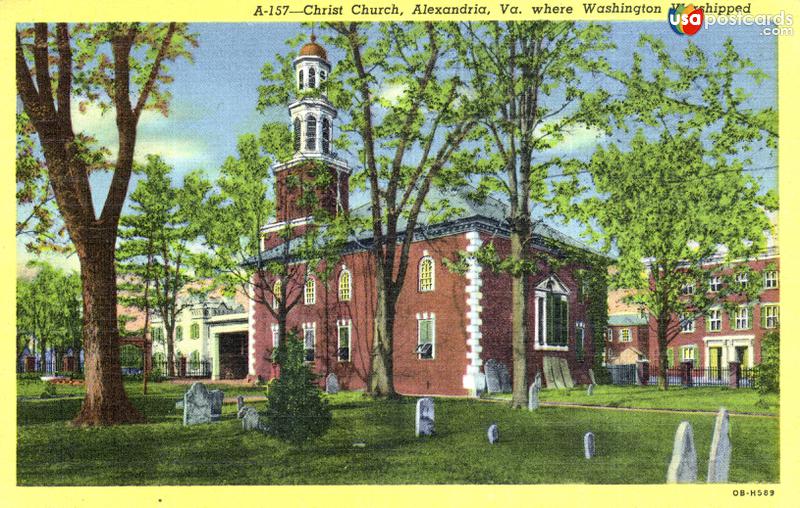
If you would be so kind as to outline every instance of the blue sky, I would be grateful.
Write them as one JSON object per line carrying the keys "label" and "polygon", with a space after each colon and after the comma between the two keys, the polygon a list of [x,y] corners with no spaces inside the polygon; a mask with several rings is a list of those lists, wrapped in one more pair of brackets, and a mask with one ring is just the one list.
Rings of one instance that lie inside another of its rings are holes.
{"label": "blue sky", "polygon": [[[173,95],[170,115],[166,118],[155,112],[146,112],[141,119],[137,141],[136,156],[140,161],[149,153],[157,153],[175,168],[176,181],[189,171],[203,168],[212,179],[225,158],[235,154],[237,138],[243,134],[257,131],[263,122],[289,120],[285,110],[274,109],[263,115],[256,111],[257,87],[260,83],[260,71],[264,63],[289,50],[286,40],[310,29],[296,24],[263,23],[255,24],[191,24],[191,31],[198,34],[199,47],[194,51],[194,63],[180,61],[172,65],[171,72],[175,79],[171,88]],[[750,83],[742,83],[753,95],[750,103],[755,107],[775,106],[777,102],[777,84],[775,80],[777,61],[776,38],[759,35],[759,27],[712,26],[692,37],[676,36],[665,21],[612,23],[611,37],[619,49],[609,56],[614,66],[627,67],[640,34],[649,33],[665,40],[675,55],[679,55],[690,40],[709,51],[720,49],[725,38],[732,37],[740,54],[749,57],[772,78],[756,88]],[[116,135],[113,113],[102,114],[94,108],[84,115],[73,114],[76,130],[85,130],[107,146],[116,147]],[[596,144],[605,141],[595,132],[584,130],[575,133],[559,151],[588,156]],[[93,191],[96,207],[104,200],[110,175],[98,174],[93,177]],[[776,154],[761,149],[754,156],[753,167],[767,167],[776,165]],[[777,171],[760,171],[752,174],[762,177],[764,186],[776,186]],[[18,241],[18,273],[25,266],[28,256]],[[73,255],[69,260],[55,260],[59,265],[77,268],[77,261]],[[573,225],[561,227],[566,233],[577,237],[578,229]],[[334,65],[342,56],[329,50],[329,56]],[[351,203],[359,204],[363,199],[355,195]],[[350,159],[351,167],[357,161]],[[132,180],[130,190],[136,186]]]}

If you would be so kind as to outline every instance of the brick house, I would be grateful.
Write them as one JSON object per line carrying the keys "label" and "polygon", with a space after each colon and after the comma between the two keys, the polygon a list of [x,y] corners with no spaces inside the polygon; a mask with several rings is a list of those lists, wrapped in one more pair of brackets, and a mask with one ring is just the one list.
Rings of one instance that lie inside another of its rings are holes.
{"label": "brick house", "polygon": [[[668,363],[671,367],[683,361],[691,361],[699,368],[727,368],[729,362],[738,361],[745,369],[761,363],[761,339],[768,332],[779,327],[779,256],[777,247],[770,238],[767,250],[755,259],[746,262],[759,276],[759,280],[742,280],[746,284],[758,284],[761,289],[758,302],[747,302],[732,298],[730,303],[737,304],[731,312],[719,305],[712,308],[707,315],[693,319],[681,320],[681,329],[676,338],[671,341],[667,349]],[[658,364],[658,350],[655,319],[650,317],[650,362]],[[719,289],[720,279],[713,276],[704,290],[712,292]]]}
{"label": "brick house", "polygon": [[[423,211],[411,245],[407,276],[398,300],[394,332],[393,366],[396,391],[406,394],[475,395],[486,388],[483,367],[488,359],[496,359],[512,369],[510,276],[485,270],[473,259],[466,274],[449,271],[443,259],[456,259],[458,252],[473,252],[485,243],[493,243],[500,256],[509,253],[510,244],[503,205],[499,202],[475,203],[456,193],[439,193],[432,200],[446,199],[460,212],[442,223]],[[306,359],[319,374],[335,373],[343,389],[364,389],[368,381],[376,294],[373,263],[367,250],[371,233],[349,238],[328,282],[303,275],[291,285],[303,288],[302,301],[287,314],[287,329],[298,329],[306,345]],[[273,167],[276,178],[277,211],[275,220],[262,228],[267,258],[281,253],[279,231],[289,223],[299,235],[313,219],[303,210],[295,187],[286,186],[287,179],[303,181],[312,161],[330,172],[330,187],[319,191],[319,202],[333,212],[357,216],[371,213],[368,205],[349,209],[349,166],[332,152],[330,143],[336,111],[323,94],[302,95],[288,107],[293,123],[295,158]],[[586,302],[575,274],[579,266],[567,264],[556,269],[542,264],[538,274],[528,277],[528,382],[543,368],[543,356],[565,358],[575,383],[589,383],[588,373],[594,353]],[[269,380],[277,375],[277,366],[272,363],[272,352],[278,341],[277,322],[263,303],[249,302],[248,377]],[[294,61],[298,90],[316,89],[332,70],[325,50],[312,39]],[[559,246],[585,247],[548,226],[540,225],[536,229],[532,248],[559,256]],[[259,283],[271,288],[275,281],[269,278]]]}
{"label": "brick house", "polygon": [[605,360],[608,365],[623,365],[632,364],[648,358],[649,346],[649,330],[648,319],[639,313],[609,314],[607,333],[607,340],[605,350]]}

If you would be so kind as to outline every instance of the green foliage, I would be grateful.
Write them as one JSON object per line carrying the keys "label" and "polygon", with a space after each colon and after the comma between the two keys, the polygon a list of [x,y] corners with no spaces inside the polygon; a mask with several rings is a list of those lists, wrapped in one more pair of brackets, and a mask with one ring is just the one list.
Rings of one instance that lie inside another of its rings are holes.
{"label": "green foliage", "polygon": [[269,383],[267,415],[268,432],[272,435],[295,445],[299,445],[310,439],[324,435],[332,423],[331,411],[317,383],[317,377],[312,371],[311,366],[304,362],[304,345],[295,332],[291,332],[279,345],[276,360],[280,367],[280,376]]}
{"label": "green foliage", "polygon": [[52,383],[44,381],[43,389],[40,395],[40,399],[45,399],[55,397],[57,393],[56,385]]}
{"label": "green foliage", "polygon": [[776,330],[767,333],[762,337],[761,346],[761,363],[755,367],[755,379],[756,387],[762,396],[768,393],[780,393],[779,353],[780,347],[780,332]]}

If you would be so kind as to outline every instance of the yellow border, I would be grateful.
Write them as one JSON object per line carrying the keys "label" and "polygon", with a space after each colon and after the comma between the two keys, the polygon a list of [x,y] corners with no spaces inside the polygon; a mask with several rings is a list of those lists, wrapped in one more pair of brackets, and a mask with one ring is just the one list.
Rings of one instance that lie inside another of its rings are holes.
{"label": "yellow border", "polygon": [[[42,0],[0,0],[0,50],[2,99],[0,103],[0,155],[3,164],[0,206],[3,241],[0,245],[0,286],[4,303],[0,310],[0,354],[6,368],[0,369],[0,386],[6,389],[0,420],[0,504],[7,506],[151,506],[220,506],[249,502],[256,506],[426,506],[561,506],[606,504],[620,506],[754,506],[797,506],[800,453],[798,407],[794,393],[798,386],[798,370],[792,360],[798,357],[798,342],[791,331],[800,330],[799,314],[783,312],[781,435],[781,483],[777,485],[738,485],[734,488],[774,488],[778,494],[773,498],[732,497],[733,486],[601,486],[570,485],[560,486],[436,486],[294,487],[215,487],[19,488],[15,486],[16,422],[12,338],[14,331],[13,291],[16,272],[15,243],[12,238],[15,203],[13,178],[15,89],[13,69],[14,28],[15,22],[42,21],[176,21],[281,22],[320,20],[296,15],[281,17],[252,17],[256,5],[269,2],[233,2],[142,0],[133,2]],[[779,37],[780,175],[781,297],[784,309],[798,309],[799,266],[797,260],[798,207],[796,166],[800,156],[800,128],[798,124],[798,58],[800,54],[800,3],[789,0],[752,2],[753,11],[772,14],[784,10],[795,17],[795,35]],[[496,2],[426,0],[428,5],[490,5],[493,13],[487,16],[464,16],[459,19],[504,19]],[[343,5],[342,19],[352,20],[350,4],[390,5],[392,1],[349,1],[320,2],[319,6]],[[601,20],[659,20],[666,16],[609,15],[591,18]],[[575,13],[582,12],[582,1],[564,0],[550,3],[573,7]],[[525,2],[511,0],[507,2],[528,12],[531,4],[544,4],[541,0]],[[416,1],[400,0],[395,3],[408,14]],[[670,2],[632,1],[616,3],[662,5],[666,10]],[[549,17],[549,19],[590,19],[582,14]],[[307,3],[285,0],[286,5],[301,6]],[[372,20],[385,20],[391,17],[383,15]],[[727,5],[730,0],[716,0]]]}

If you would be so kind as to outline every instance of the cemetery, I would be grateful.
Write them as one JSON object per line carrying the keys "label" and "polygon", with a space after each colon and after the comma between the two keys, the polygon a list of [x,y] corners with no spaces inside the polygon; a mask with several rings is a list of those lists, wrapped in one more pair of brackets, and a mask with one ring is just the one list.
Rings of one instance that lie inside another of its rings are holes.
{"label": "cemetery", "polygon": [[[147,424],[85,429],[65,425],[80,405],[80,386],[58,386],[60,397],[41,399],[31,385],[20,383],[18,402],[18,449],[17,480],[20,485],[375,484],[483,484],[638,483],[774,482],[778,480],[778,417],[740,415],[735,403],[720,410],[716,394],[706,395],[704,413],[602,410],[598,408],[554,406],[547,403],[560,391],[541,387],[541,377],[529,387],[534,403],[524,410],[513,410],[499,399],[461,399],[438,397],[403,397],[398,400],[373,399],[360,392],[338,391],[334,377],[323,383],[334,421],[326,434],[295,446],[268,435],[264,386],[152,383],[144,396],[139,382],[127,383],[128,396],[147,418]],[[593,386],[594,395],[587,395],[587,386],[575,385],[572,397],[609,397],[608,389],[635,391],[641,387]],[[743,397],[751,391],[738,390],[736,396]]]}

